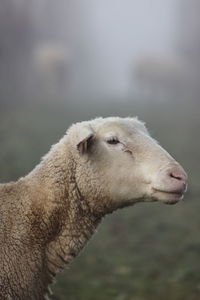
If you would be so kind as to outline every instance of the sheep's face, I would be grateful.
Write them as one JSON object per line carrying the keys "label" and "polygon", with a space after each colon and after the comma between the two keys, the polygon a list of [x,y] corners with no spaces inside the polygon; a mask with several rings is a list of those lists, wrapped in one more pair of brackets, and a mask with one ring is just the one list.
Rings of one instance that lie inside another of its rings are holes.
{"label": "sheep's face", "polygon": [[129,205],[141,201],[160,201],[169,204],[173,204],[182,199],[187,185],[187,177],[182,167],[150,136],[144,124],[134,118],[109,118],[105,119],[97,119],[88,123],[82,132],[84,137],[77,145],[83,163],[82,166],[85,170],[89,169],[93,171],[87,173],[87,182],[94,182],[94,177],[103,190],[104,196],[109,198],[113,209]]}

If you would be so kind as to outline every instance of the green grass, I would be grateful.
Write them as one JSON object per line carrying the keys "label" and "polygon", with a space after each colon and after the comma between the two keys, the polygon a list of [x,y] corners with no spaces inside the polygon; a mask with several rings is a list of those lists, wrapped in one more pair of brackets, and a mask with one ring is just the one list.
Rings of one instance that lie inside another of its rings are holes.
{"label": "green grass", "polygon": [[92,299],[96,300],[105,299],[144,299],[149,300],[154,299],[179,300],[199,299],[200,295],[200,267],[198,263],[200,252],[200,241],[198,238],[198,229],[200,226],[200,220],[197,215],[194,217],[194,211],[200,211],[200,205],[197,199],[191,200],[186,203],[181,203],[173,207],[170,207],[158,204],[142,204],[119,212],[110,217],[108,217],[100,227],[97,234],[73,264],[58,277],[54,290],[57,299],[70,299]]}

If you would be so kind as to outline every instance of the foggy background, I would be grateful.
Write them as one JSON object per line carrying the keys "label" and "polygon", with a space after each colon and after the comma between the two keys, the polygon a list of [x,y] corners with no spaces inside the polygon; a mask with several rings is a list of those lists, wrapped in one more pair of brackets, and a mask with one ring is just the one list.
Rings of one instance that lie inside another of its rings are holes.
{"label": "foggy background", "polygon": [[199,231],[200,225],[199,180],[200,142],[199,138],[200,118],[200,2],[196,0],[60,0],[0,0],[0,173],[0,181],[5,182],[23,176],[32,169],[49,149],[50,145],[58,141],[72,122],[102,116],[118,115],[123,116],[137,116],[146,122],[151,134],[183,165],[189,176],[189,189],[184,202],[172,207],[153,203],[135,206],[118,212],[106,218],[87,248],[72,265],[59,276],[53,288],[54,292],[52,299],[67,300],[196,300],[200,299],[200,244]]}

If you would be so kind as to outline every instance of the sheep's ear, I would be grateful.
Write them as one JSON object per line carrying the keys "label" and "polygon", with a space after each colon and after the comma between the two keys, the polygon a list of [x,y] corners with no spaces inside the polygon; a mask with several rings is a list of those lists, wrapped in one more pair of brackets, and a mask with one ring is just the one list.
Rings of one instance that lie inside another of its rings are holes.
{"label": "sheep's ear", "polygon": [[83,154],[81,155],[88,153],[91,149],[92,146],[94,142],[94,135],[93,131],[89,129],[87,129],[83,130],[80,134],[79,138],[79,142],[77,144],[77,148],[80,154]]}

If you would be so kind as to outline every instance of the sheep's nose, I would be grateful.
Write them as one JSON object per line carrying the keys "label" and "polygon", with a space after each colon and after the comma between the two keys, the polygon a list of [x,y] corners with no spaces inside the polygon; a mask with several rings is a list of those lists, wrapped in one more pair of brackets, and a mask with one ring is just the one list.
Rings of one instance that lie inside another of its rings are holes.
{"label": "sheep's nose", "polygon": [[187,186],[187,175],[183,169],[178,167],[176,167],[168,171],[168,175],[171,183],[173,185],[177,192],[184,192],[186,190]]}

